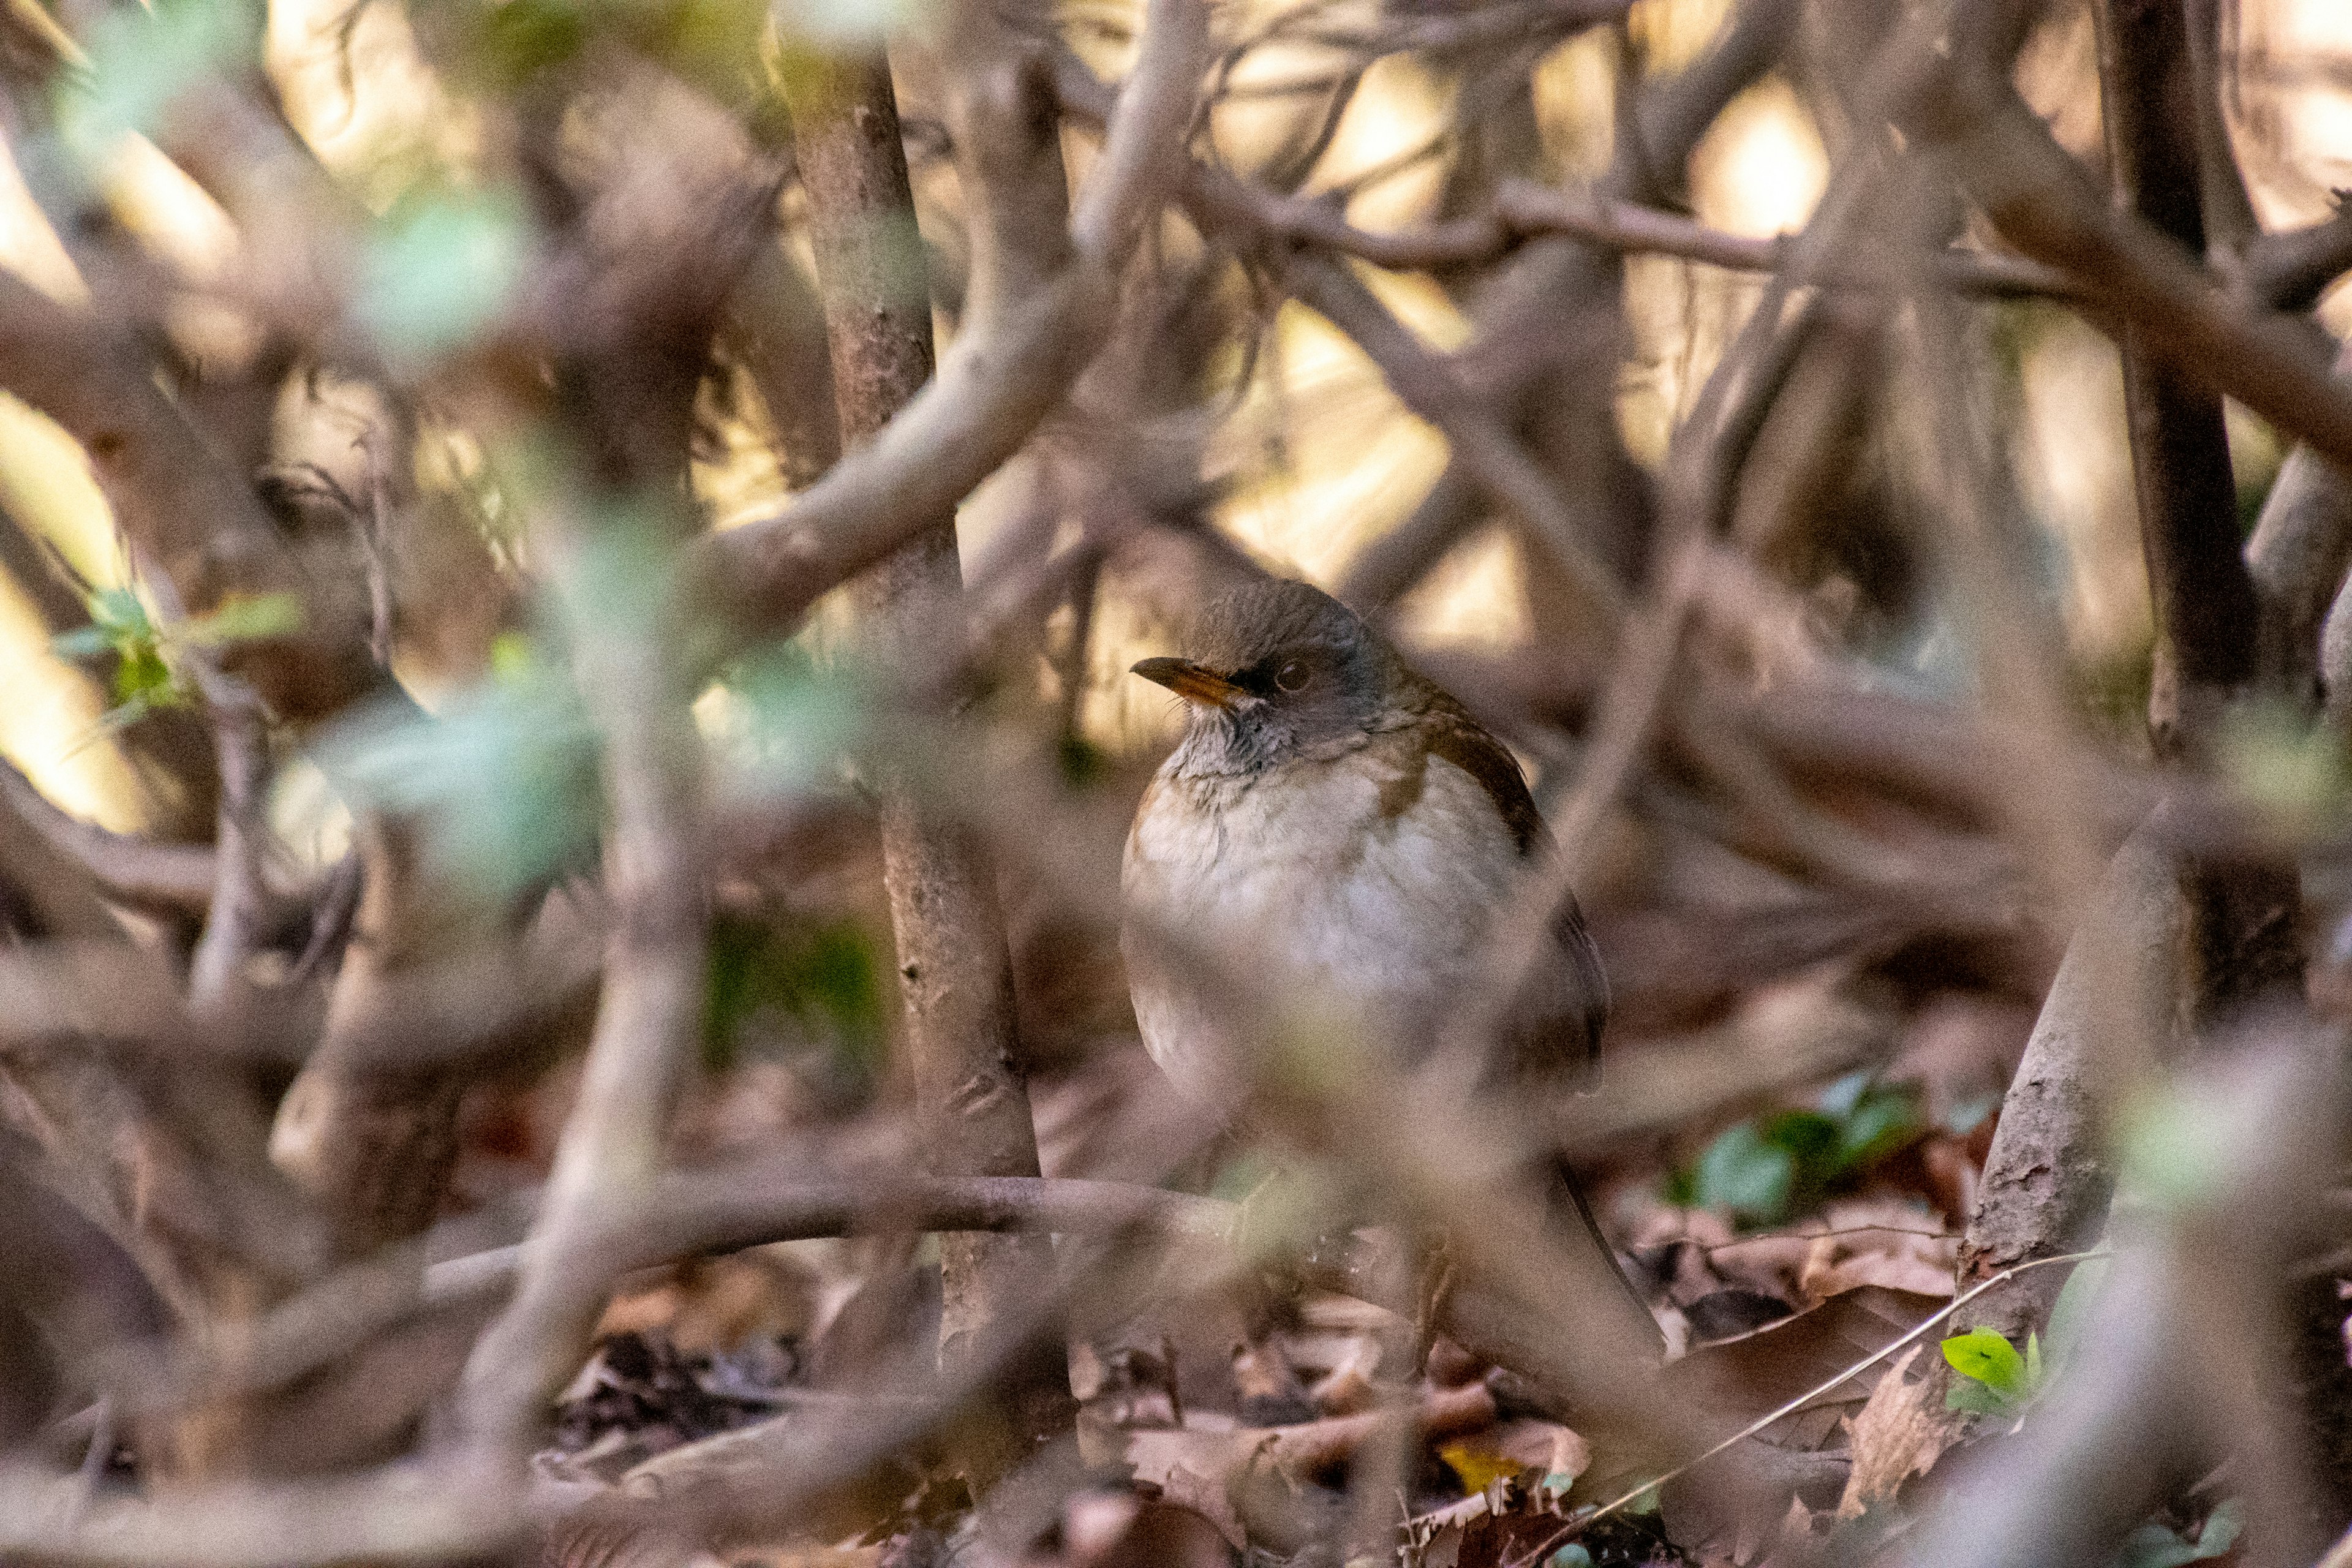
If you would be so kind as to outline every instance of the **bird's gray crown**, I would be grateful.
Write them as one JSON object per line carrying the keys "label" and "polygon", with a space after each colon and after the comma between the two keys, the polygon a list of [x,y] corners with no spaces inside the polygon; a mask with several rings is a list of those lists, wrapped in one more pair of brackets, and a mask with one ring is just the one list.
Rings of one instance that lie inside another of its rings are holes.
{"label": "bird's gray crown", "polygon": [[[1213,684],[1192,700],[1187,736],[1170,763],[1179,775],[1254,773],[1300,757],[1327,754],[1404,722],[1427,705],[1427,690],[1378,634],[1339,601],[1304,583],[1270,578],[1228,592],[1202,606],[1184,639],[1190,667]],[[1169,684],[1172,670],[1138,667],[1139,672]]]}
{"label": "bird's gray crown", "polygon": [[1248,668],[1273,655],[1308,647],[1325,647],[1343,656],[1355,655],[1374,642],[1373,636],[1349,608],[1307,583],[1265,578],[1225,593],[1202,607],[1185,639],[1187,657],[1205,668],[1227,676]]}

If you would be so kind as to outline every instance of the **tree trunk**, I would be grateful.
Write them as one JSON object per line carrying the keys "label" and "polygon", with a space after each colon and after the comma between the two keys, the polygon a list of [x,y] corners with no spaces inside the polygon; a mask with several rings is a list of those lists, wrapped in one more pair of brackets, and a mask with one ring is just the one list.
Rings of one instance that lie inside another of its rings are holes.
{"label": "tree trunk", "polygon": [[[902,780],[881,781],[881,838],[919,1112],[934,1172],[945,1175],[1037,1175],[1039,1160],[1015,1039],[1011,961],[988,858],[966,833],[937,817]],[[787,73],[786,95],[810,216],[844,447],[862,445],[912,398],[934,370],[929,302],[888,64],[877,52]],[[976,1490],[985,1489],[1071,1421],[1064,1350],[1057,1341],[1003,1343],[1009,1305],[1030,1296],[1053,1268],[1047,1237],[966,1233],[942,1237],[941,1370],[950,1374],[1013,1355],[996,1418],[966,1439],[962,1458]],[[857,583],[858,605],[883,655],[914,654],[917,639],[953,644],[963,622],[954,518],[948,514]]]}

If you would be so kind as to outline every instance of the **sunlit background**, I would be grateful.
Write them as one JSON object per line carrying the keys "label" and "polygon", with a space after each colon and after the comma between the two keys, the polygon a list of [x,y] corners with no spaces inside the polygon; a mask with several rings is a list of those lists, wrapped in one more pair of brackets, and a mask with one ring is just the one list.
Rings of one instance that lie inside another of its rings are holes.
{"label": "sunlit background", "polygon": [[[1402,409],[1362,353],[1308,310],[1288,304],[1204,454],[1225,533],[1267,564],[1333,584],[1360,547],[1411,510],[1444,464],[1443,437]],[[2141,662],[2149,635],[2126,454],[2117,359],[2107,343],[2064,311],[2011,305],[1997,328],[2013,348],[2016,481],[2050,542],[2052,575],[2076,661],[2095,676]],[[358,204],[387,215],[420,186],[467,190],[481,130],[466,100],[427,68],[400,5],[279,0],[269,8],[269,62],[296,127]],[[2352,184],[2352,8],[2335,0],[2243,0],[2233,128],[2263,221],[2276,228],[2324,216],[2333,188]],[[20,582],[0,573],[0,748],[73,812],[126,829],[151,820],[137,776],[101,726],[108,694],[46,648],[47,632]],[[120,134],[100,158],[106,197],[119,220],[185,284],[169,323],[183,353],[230,363],[255,348],[226,279],[278,265],[268,237],[242,235],[198,185],[137,134]],[[1694,264],[1643,257],[1628,268],[1631,360],[1591,371],[1616,380],[1621,423],[1634,454],[1651,462],[1758,292],[1757,281]],[[1352,221],[1388,229],[1431,217],[1443,194],[1440,147],[1455,84],[1408,56],[1391,56],[1365,74],[1307,189],[1347,188]],[[1737,101],[1700,148],[1691,169],[1691,203],[1707,224],[1759,237],[1800,227],[1822,190],[1827,163],[1821,136],[1790,83],[1771,78]],[[73,442],[17,402],[0,396],[0,501],[99,587],[123,580],[102,499]],[[1527,630],[1517,546],[1492,530],[1462,543],[1406,606],[1411,632],[1427,642],[1513,643]],[[1536,69],[1534,100],[1548,163],[1568,183],[1591,175],[1610,155],[1612,38],[1600,29],[1557,48]],[[1111,583],[1098,616],[1079,718],[1087,735],[1114,752],[1132,750],[1169,722],[1165,705],[1118,678],[1158,627]],[[1279,106],[1328,79],[1335,60],[1318,45],[1276,43],[1250,52],[1209,132],[1219,154],[1246,163],[1289,123]],[[2078,153],[2096,157],[2095,77],[2089,16],[2080,12],[2043,38],[2021,68],[2025,88]],[[67,250],[40,213],[11,150],[0,163],[0,262],[59,300],[86,297]],[[759,431],[738,423],[698,479],[721,525],[781,500],[784,481]],[[1645,69],[1671,70],[1697,50],[1723,18],[1724,0],[1641,0],[1630,37]],[[1433,346],[1458,346],[1470,331],[1459,301],[1423,277],[1376,277],[1382,299]],[[399,666],[427,700],[488,656],[488,629],[478,627]],[[2232,417],[2240,487],[2258,495],[2281,457],[2267,429]],[[1120,51],[1121,7],[1073,8],[1081,42],[1106,61]],[[478,456],[455,439],[426,447],[419,482],[455,489]],[[931,242],[958,253],[950,212],[933,197],[951,174],[917,160]],[[993,485],[964,510],[967,550],[982,547],[1002,511]],[[1268,20],[1281,5],[1236,0],[1227,27]],[[2321,313],[2338,333],[2352,324],[2352,294],[2338,290]],[[1358,3],[1321,8],[1335,20],[1370,8]]]}

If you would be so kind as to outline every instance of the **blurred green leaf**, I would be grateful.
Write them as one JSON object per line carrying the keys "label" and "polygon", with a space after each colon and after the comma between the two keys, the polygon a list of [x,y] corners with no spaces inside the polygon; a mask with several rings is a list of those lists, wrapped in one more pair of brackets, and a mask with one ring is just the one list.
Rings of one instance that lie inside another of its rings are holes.
{"label": "blurred green leaf", "polygon": [[2110,1266],[2105,1258],[2093,1258],[2077,1265],[2071,1272],[2053,1309],[2049,1321],[2051,1359],[2055,1365],[2063,1365],[2080,1344],[2099,1289],[2104,1286]]}
{"label": "blurred green leaf", "polygon": [[1847,1074],[1833,1081],[1817,1099],[1818,1109],[1830,1116],[1843,1118],[1850,1115],[1874,1083],[1874,1074],[1866,1069]]}
{"label": "blurred green leaf", "polygon": [[1864,1173],[1878,1161],[1916,1141],[1926,1130],[1916,1091],[1877,1085],[1870,1073],[1856,1073],[1839,1079],[1821,1094],[1819,1110],[1793,1110],[1728,1129],[1712,1142],[1691,1172],[1669,1178],[1669,1201],[1715,1208],[1747,1225],[1772,1224],[1805,1208],[1839,1183]]}
{"label": "blurred green leaf", "polygon": [[534,662],[453,696],[436,715],[422,715],[405,704],[365,710],[337,725],[314,749],[320,765],[355,810],[373,807],[415,816],[427,826],[427,847],[448,875],[483,899],[501,898],[592,858],[601,811],[596,735],[562,671]]}
{"label": "blurred green leaf", "polygon": [[261,595],[230,594],[212,613],[192,619],[175,632],[195,646],[216,647],[233,643],[288,636],[300,629],[303,618],[300,600],[289,592]]}
{"label": "blurred green leaf", "polygon": [[368,237],[362,256],[354,310],[389,355],[411,363],[430,358],[463,343],[499,316],[524,272],[529,250],[528,223],[519,204],[502,194],[443,194],[415,198],[381,221]]}
{"label": "blurred green leaf", "polygon": [[746,1042],[746,1027],[768,1013],[792,1021],[818,1053],[811,1076],[826,1095],[846,1103],[864,1100],[879,1074],[887,1030],[887,995],[873,935],[853,920],[799,925],[722,916],[711,925],[706,1058],[714,1068],[731,1063]]}
{"label": "blurred green leaf", "polygon": [[1996,1391],[1980,1383],[1960,1378],[1947,1388],[1945,1408],[1949,1411],[1995,1416],[2005,1415],[2011,1409],[2011,1402]]}
{"label": "blurred green leaf", "polygon": [[1074,789],[1084,790],[1102,782],[1110,770],[1111,759],[1107,752],[1082,737],[1074,733],[1065,735],[1057,744],[1057,759],[1064,782]]}
{"label": "blurred green leaf", "polygon": [[[846,46],[877,43],[887,35],[919,26],[934,7],[933,0],[778,0],[774,12],[778,26],[792,41],[836,51]],[[780,69],[809,68],[789,46]]]}
{"label": "blurred green leaf", "polygon": [[101,656],[110,651],[115,644],[106,628],[93,625],[67,631],[50,639],[50,652],[62,658],[76,659]]}
{"label": "blurred green leaf", "polygon": [[235,66],[248,50],[257,50],[262,24],[259,9],[236,0],[159,0],[151,6],[121,5],[98,12],[86,37],[87,68],[64,78],[56,93],[57,120],[65,137],[87,160],[106,157],[122,133],[156,134],[178,99],[209,77]]}
{"label": "blurred green leaf", "polygon": [[1797,1159],[1788,1149],[1768,1141],[1753,1123],[1742,1122],[1724,1131],[1698,1158],[1691,1196],[1699,1206],[1721,1210],[1744,1224],[1769,1224],[1786,1216],[1795,1182]]}
{"label": "blurred green leaf", "polygon": [[1873,1087],[1858,1098],[1840,1124],[1832,1176],[1864,1169],[1916,1141],[1927,1131],[1918,1095],[1909,1090]]}
{"label": "blurred green leaf", "polygon": [[2231,1498],[2215,1508],[2192,1542],[2158,1521],[2146,1522],[2124,1540],[2112,1561],[2119,1568],[2184,1568],[2184,1564],[2220,1557],[2231,1552],[2242,1530],[2244,1511],[2242,1500]]}
{"label": "blurred green leaf", "polygon": [[509,90],[522,84],[540,70],[566,62],[579,53],[589,30],[580,7],[559,0],[509,0],[488,9],[481,18],[481,31],[477,44],[476,61],[489,76],[493,86]]}
{"label": "blurred green leaf", "polygon": [[2170,1208],[2184,1209],[2203,1203],[2224,1184],[2226,1153],[2211,1124],[2210,1111],[2175,1093],[2158,1090],[2126,1108],[2119,1141],[2123,1181],[2136,1194]]}
{"label": "blurred green leaf", "polygon": [[109,683],[111,705],[93,731],[76,744],[76,751],[157,710],[193,701],[193,696],[167,656],[173,645],[216,648],[241,641],[285,635],[299,628],[301,618],[300,602],[291,595],[229,595],[214,611],[168,627],[156,624],[137,594],[126,586],[89,590],[83,595],[92,623],[51,638],[50,652],[66,659],[89,659],[111,655],[117,660]]}
{"label": "blurred green leaf", "polygon": [[827,779],[865,731],[871,709],[869,698],[852,672],[821,669],[797,643],[785,643],[766,647],[734,663],[719,681],[733,700],[728,735],[730,761],[751,790],[780,795],[805,790]]}
{"label": "blurred green leaf", "polygon": [[2233,708],[2224,718],[2220,752],[2221,766],[2232,785],[2259,809],[2291,820],[2306,822],[2341,814],[2352,780],[2343,739],[2333,728],[2308,718],[2290,703],[2271,701]]}
{"label": "blurred green leaf", "polygon": [[1952,1104],[1944,1121],[1944,1130],[1957,1136],[1965,1137],[1973,1131],[1999,1109],[2001,1100],[2000,1093],[1988,1093]]}

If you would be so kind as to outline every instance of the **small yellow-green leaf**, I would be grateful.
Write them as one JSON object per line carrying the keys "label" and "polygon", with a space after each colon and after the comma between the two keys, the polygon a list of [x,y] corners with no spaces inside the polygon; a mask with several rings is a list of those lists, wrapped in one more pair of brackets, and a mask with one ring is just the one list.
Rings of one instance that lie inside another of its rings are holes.
{"label": "small yellow-green leaf", "polygon": [[2024,1392],[2027,1385],[2027,1363],[2015,1346],[1995,1330],[1980,1328],[1965,1334],[1943,1340],[1940,1346],[1946,1361],[1956,1371],[2002,1395],[2012,1395]]}

